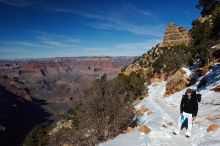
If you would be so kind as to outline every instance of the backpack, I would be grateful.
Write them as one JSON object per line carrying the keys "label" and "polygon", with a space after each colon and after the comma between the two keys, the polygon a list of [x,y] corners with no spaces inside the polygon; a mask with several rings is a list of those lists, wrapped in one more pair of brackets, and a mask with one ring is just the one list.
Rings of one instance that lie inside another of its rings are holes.
{"label": "backpack", "polygon": [[197,101],[200,102],[202,99],[201,94],[196,94]]}

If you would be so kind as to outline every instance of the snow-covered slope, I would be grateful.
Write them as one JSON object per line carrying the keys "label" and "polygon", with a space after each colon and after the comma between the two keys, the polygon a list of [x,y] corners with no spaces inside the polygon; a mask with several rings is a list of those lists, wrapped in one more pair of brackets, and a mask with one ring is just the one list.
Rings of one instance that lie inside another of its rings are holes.
{"label": "snow-covered slope", "polygon": [[[206,74],[203,78],[206,78],[207,82],[206,86],[198,90],[202,95],[202,100],[199,104],[199,109],[197,118],[194,122],[193,126],[192,135],[190,138],[186,138],[184,133],[185,129],[181,131],[181,134],[176,136],[172,134],[173,130],[177,127],[177,120],[179,116],[179,106],[181,99],[182,95],[185,93],[185,89],[170,96],[164,99],[163,95],[165,91],[166,82],[155,83],[149,86],[149,95],[144,98],[135,108],[139,109],[143,106],[147,107],[153,113],[149,115],[145,114],[139,117],[139,121],[138,124],[139,126],[143,124],[147,125],[152,131],[147,135],[138,131],[138,127],[136,127],[134,131],[124,134],[122,134],[113,139],[99,145],[100,146],[220,146],[220,129],[216,131],[211,133],[206,131],[208,127],[213,121],[220,127],[220,119],[214,119],[212,122],[206,118],[220,115],[220,93],[209,90],[220,84],[220,65],[216,64],[211,71]],[[190,87],[195,89],[198,83]]]}

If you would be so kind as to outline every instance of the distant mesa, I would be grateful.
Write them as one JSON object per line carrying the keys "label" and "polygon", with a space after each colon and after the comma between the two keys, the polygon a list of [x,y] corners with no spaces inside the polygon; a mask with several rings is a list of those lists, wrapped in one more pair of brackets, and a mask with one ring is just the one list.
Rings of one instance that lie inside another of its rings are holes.
{"label": "distant mesa", "polygon": [[189,46],[191,42],[191,38],[188,32],[183,26],[177,26],[173,23],[170,23],[168,27],[167,27],[165,32],[163,41],[160,45],[160,47],[169,47],[173,46],[184,45]]}

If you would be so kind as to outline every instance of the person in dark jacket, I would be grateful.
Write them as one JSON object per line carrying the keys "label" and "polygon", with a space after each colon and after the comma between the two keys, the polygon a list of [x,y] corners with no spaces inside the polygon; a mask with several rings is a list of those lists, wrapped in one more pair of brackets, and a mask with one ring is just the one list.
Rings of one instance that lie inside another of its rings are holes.
{"label": "person in dark jacket", "polygon": [[193,96],[193,92],[195,92],[191,89],[187,89],[186,94],[187,95],[183,95],[180,106],[180,116],[178,124],[178,129],[173,133],[176,134],[180,134],[180,132],[182,124],[180,121],[181,116],[184,116],[184,119],[188,118],[188,126],[187,130],[185,134],[186,134],[186,137],[190,137],[191,136],[192,124],[193,120],[196,118],[198,110],[198,102],[196,98],[196,97]]}

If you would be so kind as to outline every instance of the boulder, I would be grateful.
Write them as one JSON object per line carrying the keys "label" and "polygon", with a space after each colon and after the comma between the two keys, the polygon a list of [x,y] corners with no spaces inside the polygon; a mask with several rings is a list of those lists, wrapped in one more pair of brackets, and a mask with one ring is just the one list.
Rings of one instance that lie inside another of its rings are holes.
{"label": "boulder", "polygon": [[152,112],[147,108],[148,107],[143,106],[138,110],[137,109],[136,114],[140,116],[144,114],[146,111],[148,115],[150,113]]}
{"label": "boulder", "polygon": [[145,125],[141,125],[138,130],[138,131],[143,132],[146,134],[147,134],[151,131],[150,128],[149,128]]}
{"label": "boulder", "polygon": [[133,131],[135,129],[131,127],[128,127],[126,131],[127,133]]}
{"label": "boulder", "polygon": [[215,124],[212,124],[208,127],[207,132],[213,132],[217,130],[218,129],[218,125],[214,123]]}

